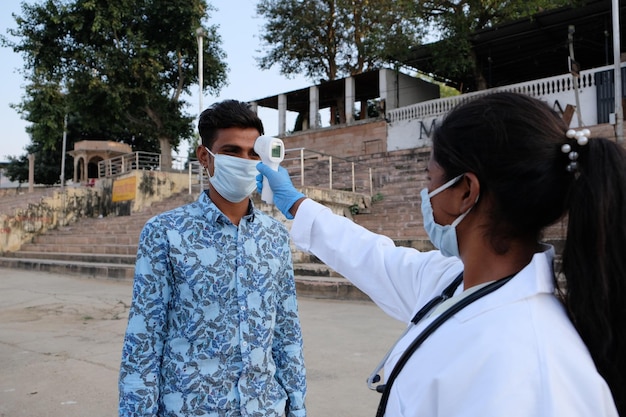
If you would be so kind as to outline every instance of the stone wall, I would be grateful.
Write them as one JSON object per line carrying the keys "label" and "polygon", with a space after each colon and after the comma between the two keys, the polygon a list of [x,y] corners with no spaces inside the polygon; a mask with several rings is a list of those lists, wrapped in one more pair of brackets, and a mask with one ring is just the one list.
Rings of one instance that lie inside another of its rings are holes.
{"label": "stone wall", "polygon": [[0,214],[0,253],[18,250],[22,244],[27,242],[37,235],[52,229],[72,223],[82,217],[90,217],[97,215],[101,196],[99,190],[82,187],[76,188],[66,188],[65,192],[55,191],[53,195],[43,197],[35,203],[31,202],[22,207]]}
{"label": "stone wall", "polygon": [[[99,211],[103,216],[112,215],[128,215],[134,212],[138,212],[148,207],[155,202],[162,200],[178,193],[188,191],[189,187],[189,173],[168,172],[144,170],[135,170],[115,177],[98,179],[95,186],[102,190],[102,203]],[[125,189],[121,190],[115,186],[124,184]]]}
{"label": "stone wall", "polygon": [[297,148],[304,148],[331,155],[345,158],[372,154],[387,151],[387,123],[382,119],[373,120],[369,119],[364,121],[358,121],[350,125],[342,125],[308,131],[297,132],[282,138],[287,150]]}
{"label": "stone wall", "polygon": [[359,157],[357,161],[373,167],[373,190],[372,203],[370,209],[354,216],[356,222],[377,233],[383,234],[395,240],[421,240],[427,238],[422,226],[420,190],[426,185],[426,174],[425,170],[430,154],[430,148],[420,148],[414,149],[380,153]]}

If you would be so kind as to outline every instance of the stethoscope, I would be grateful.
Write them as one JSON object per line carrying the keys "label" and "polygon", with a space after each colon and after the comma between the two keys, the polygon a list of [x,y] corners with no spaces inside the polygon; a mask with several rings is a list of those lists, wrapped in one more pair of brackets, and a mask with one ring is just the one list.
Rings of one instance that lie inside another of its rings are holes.
{"label": "stethoscope", "polygon": [[413,318],[405,331],[395,343],[368,378],[367,383],[369,388],[383,393],[377,411],[376,417],[383,417],[389,397],[391,391],[391,387],[395,380],[410,358],[417,349],[433,332],[452,316],[465,307],[482,297],[496,290],[505,284],[517,274],[513,274],[489,283],[472,293],[461,299],[438,316],[429,324],[424,329],[413,341],[400,357],[389,376],[385,384],[375,386],[373,385],[381,380],[380,373],[391,353],[400,340],[417,324],[432,311],[431,310],[447,299],[451,298],[463,279],[463,272],[455,280],[444,289],[441,294],[433,298],[420,309]]}
{"label": "stethoscope", "polygon": [[382,393],[385,387],[385,384],[377,385],[373,385],[381,381],[380,371],[383,369],[386,362],[398,343],[403,339],[410,330],[414,327],[436,307],[444,301],[452,297],[454,293],[463,280],[463,272],[455,278],[455,280],[444,289],[441,294],[435,297],[425,304],[414,316],[405,330],[387,352],[383,358],[375,368],[366,381],[369,389]]}

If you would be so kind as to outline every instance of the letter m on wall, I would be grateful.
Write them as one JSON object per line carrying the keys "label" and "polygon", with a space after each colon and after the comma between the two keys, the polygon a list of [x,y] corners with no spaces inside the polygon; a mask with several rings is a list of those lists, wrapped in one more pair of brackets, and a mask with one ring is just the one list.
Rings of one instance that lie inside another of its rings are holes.
{"label": "letter m on wall", "polygon": [[432,119],[432,120],[429,127],[424,121],[419,121],[420,131],[419,139],[422,140],[424,135],[428,138],[430,138],[436,126],[436,120],[438,119]]}

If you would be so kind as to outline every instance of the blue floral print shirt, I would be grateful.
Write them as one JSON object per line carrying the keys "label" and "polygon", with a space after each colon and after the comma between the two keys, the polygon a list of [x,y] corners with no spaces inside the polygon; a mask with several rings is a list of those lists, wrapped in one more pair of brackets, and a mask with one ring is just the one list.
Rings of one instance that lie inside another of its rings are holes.
{"label": "blue floral print shirt", "polygon": [[300,417],[306,415],[304,405],[306,389],[301,330],[298,314],[288,232],[281,223],[250,205],[250,211],[236,227],[213,203],[206,192],[195,202],[156,216],[147,222],[141,234],[135,270],[132,302],[123,348],[119,382],[119,416],[277,416]]}

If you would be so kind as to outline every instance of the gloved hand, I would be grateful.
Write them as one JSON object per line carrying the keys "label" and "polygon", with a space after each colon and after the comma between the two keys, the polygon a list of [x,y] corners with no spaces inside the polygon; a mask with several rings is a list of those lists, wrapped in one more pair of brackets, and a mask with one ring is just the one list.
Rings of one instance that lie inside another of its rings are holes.
{"label": "gloved hand", "polygon": [[294,187],[286,169],[280,166],[277,172],[261,162],[259,162],[256,167],[260,173],[256,178],[258,192],[261,193],[263,185],[263,175],[267,178],[274,195],[274,205],[284,214],[287,219],[293,219],[294,217],[289,211],[296,201],[306,196]]}

